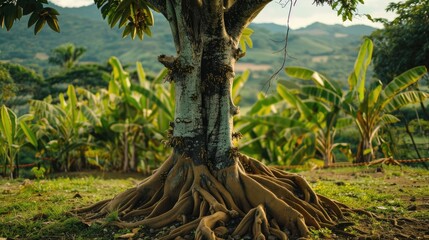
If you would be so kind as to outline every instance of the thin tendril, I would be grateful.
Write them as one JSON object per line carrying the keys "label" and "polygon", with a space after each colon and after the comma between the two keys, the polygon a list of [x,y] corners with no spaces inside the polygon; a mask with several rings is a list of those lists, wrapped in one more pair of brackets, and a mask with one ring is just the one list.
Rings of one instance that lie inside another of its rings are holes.
{"label": "thin tendril", "polygon": [[297,0],[294,1],[296,2],[292,2],[292,0],[290,0],[285,2],[283,5],[282,1],[278,2],[283,6],[281,7],[286,7],[287,4],[290,3],[290,5],[287,20],[287,28],[285,37],[284,41],[285,41],[283,48],[278,52],[283,51],[283,57],[282,64],[277,71],[273,74],[271,76],[265,84],[264,84],[263,88],[264,90],[266,87],[265,95],[271,87],[272,80],[277,79],[277,78],[279,74],[283,69],[285,67],[288,54],[287,51],[289,34],[290,30],[290,19],[293,5],[294,7],[295,5]]}

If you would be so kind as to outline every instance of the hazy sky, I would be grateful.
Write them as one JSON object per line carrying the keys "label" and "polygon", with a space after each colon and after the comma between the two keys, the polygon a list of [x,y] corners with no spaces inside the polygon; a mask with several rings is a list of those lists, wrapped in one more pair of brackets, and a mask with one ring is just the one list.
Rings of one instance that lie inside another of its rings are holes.
{"label": "hazy sky", "polygon": [[[292,10],[290,24],[291,28],[295,29],[306,26],[316,21],[328,24],[342,24],[346,25],[361,24],[372,25],[370,26],[381,27],[381,25],[372,23],[364,17],[360,17],[356,16],[352,22],[348,21],[343,23],[340,17],[328,6],[318,6],[312,5],[313,0],[297,0],[295,5]],[[285,0],[274,0],[263,10],[255,20],[255,22],[273,22],[279,24],[286,25],[288,10],[289,12],[289,6],[284,8],[277,2],[281,1],[285,2]],[[359,14],[370,14],[374,17],[382,17],[391,19],[395,16],[391,13],[386,13],[385,8],[389,2],[398,2],[398,0],[365,0],[365,4],[359,7]],[[86,6],[92,4],[94,0],[50,0],[54,3],[63,7],[73,7]]]}

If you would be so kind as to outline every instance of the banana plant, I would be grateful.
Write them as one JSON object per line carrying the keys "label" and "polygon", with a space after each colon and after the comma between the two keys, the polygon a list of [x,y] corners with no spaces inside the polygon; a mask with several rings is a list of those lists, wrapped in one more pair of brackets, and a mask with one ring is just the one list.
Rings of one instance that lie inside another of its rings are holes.
{"label": "banana plant", "polygon": [[366,72],[371,61],[372,57],[373,45],[371,40],[365,39],[361,47],[353,70],[348,79],[350,91],[347,93],[346,98],[349,104],[345,111],[354,118],[360,134],[361,138],[358,148],[357,157],[357,162],[367,162],[375,158],[373,142],[378,140],[378,133],[381,128],[389,124],[395,123],[400,120],[391,113],[400,108],[409,104],[418,103],[429,97],[429,94],[421,91],[411,91],[406,89],[421,79],[427,73],[427,69],[423,66],[413,68],[403,73],[395,78],[385,86],[377,78],[368,89],[366,86]]}
{"label": "banana plant", "polygon": [[334,148],[350,148],[347,143],[334,143],[336,131],[341,128],[352,124],[352,119],[340,115],[341,105],[343,101],[343,92],[338,86],[330,82],[326,77],[312,70],[298,67],[287,67],[286,72],[289,76],[305,80],[312,80],[313,84],[304,86],[292,85],[284,81],[280,80],[277,87],[277,94],[258,100],[245,117],[241,119],[248,123],[240,131],[256,136],[255,130],[262,129],[259,135],[263,136],[272,135],[260,141],[251,140],[251,148],[256,152],[265,153],[264,158],[279,164],[294,165],[302,164],[307,162],[320,165],[319,155],[325,166],[330,165],[335,161],[333,152]]}
{"label": "banana plant", "polygon": [[[308,69],[300,67],[288,67],[284,70],[288,76],[304,80],[310,80],[315,84],[311,85],[305,85],[299,88],[298,95],[292,95],[283,85],[279,85],[278,88],[284,100],[288,102],[299,111],[304,118],[303,120],[312,123],[312,128],[316,134],[316,149],[321,155],[324,161],[324,166],[328,166],[333,164],[335,160],[335,156],[333,152],[335,148],[344,149],[348,149],[351,147],[346,143],[334,143],[337,130],[351,125],[353,121],[350,117],[346,117],[340,111],[349,104],[346,100],[343,90],[333,82],[318,72]],[[306,104],[300,100],[299,94],[307,96]]]}
{"label": "banana plant", "polygon": [[[332,88],[333,85],[327,79],[322,76],[319,80],[322,78],[323,82],[315,81],[320,85],[304,86],[299,89],[298,94],[294,94],[281,84],[279,84],[277,90],[284,100],[288,103],[290,107],[295,108],[300,114],[300,121],[305,122],[309,133],[314,134],[315,146],[317,153],[320,154],[324,162],[324,166],[328,166],[333,164],[335,160],[335,156],[333,152],[335,148],[345,148],[349,147],[347,143],[335,143],[335,136],[338,129],[351,125],[352,119],[340,115],[340,106],[342,103],[342,91],[338,88]],[[306,99],[302,99],[299,94],[303,94],[307,96]]]}
{"label": "banana plant", "polygon": [[[290,67],[286,68],[286,72],[289,76],[305,80],[312,80],[316,86],[308,86],[302,87],[301,92],[306,95],[317,100],[326,105],[329,112],[326,113],[324,129],[325,141],[319,141],[325,145],[325,156],[329,156],[332,147],[337,145],[328,143],[333,140],[333,135],[336,128],[350,125],[351,118],[339,118],[341,111],[345,113],[352,118],[359,130],[361,138],[358,148],[357,156],[357,160],[365,162],[369,161],[375,157],[373,141],[378,140],[378,133],[381,128],[385,126],[399,121],[398,117],[389,114],[405,105],[418,102],[428,97],[428,94],[420,91],[402,91],[418,81],[427,71],[425,67],[417,67],[407,71],[396,78],[383,88],[381,81],[377,80],[369,87],[367,87],[366,78],[366,74],[372,57],[373,45],[370,39],[365,39],[359,51],[354,68],[348,79],[349,87],[349,91],[345,92],[330,82],[327,78],[315,71],[308,69],[297,67]],[[308,111],[303,111],[302,104],[297,106],[303,116],[308,116]],[[325,159],[325,164],[331,164],[331,161]],[[338,146],[345,146],[341,142]]]}
{"label": "banana plant", "polygon": [[266,97],[259,93],[258,100],[247,113],[246,115],[238,118],[236,123],[237,129],[243,136],[243,140],[239,144],[240,150],[248,154],[265,160],[273,164],[286,165],[302,165],[313,159],[314,153],[314,139],[309,132],[305,123],[296,119],[298,112],[290,108],[286,108],[281,96],[277,94]]}
{"label": "banana plant", "polygon": [[[112,166],[117,169],[121,168],[122,171],[135,170],[138,164],[138,158],[142,163],[139,165],[150,166],[149,161],[155,161],[163,158],[164,151],[161,141],[164,137],[174,113],[174,104],[172,100],[174,95],[174,87],[167,88],[161,84],[168,71],[164,69],[152,80],[148,79],[140,62],[136,64],[138,80],[138,84],[131,82],[130,76],[122,67],[120,61],[113,56],[109,61],[113,69],[112,76],[107,90],[101,90],[100,93],[95,95],[81,89],[79,91],[88,99],[89,107],[82,108],[83,112],[87,119],[93,123],[93,135],[99,146],[103,146],[113,153]],[[120,162],[115,161],[120,158]]]}
{"label": "banana plant", "polygon": [[37,138],[27,122],[32,120],[33,116],[29,114],[24,115],[17,117],[15,113],[10,109],[3,105],[0,110],[0,141],[1,145],[0,150],[1,152],[0,156],[3,156],[4,160],[3,171],[3,175],[6,175],[7,164],[9,164],[9,170],[10,178],[12,179],[19,174],[14,170],[19,170],[18,165],[19,167],[18,155],[21,148],[23,146],[28,142],[36,148],[37,148],[38,144]]}
{"label": "banana plant", "polygon": [[73,168],[78,169],[86,165],[86,160],[84,156],[85,148],[89,145],[87,132],[88,122],[80,109],[82,103],[78,102],[75,88],[69,84],[67,91],[67,98],[62,92],[59,96],[59,104],[52,104],[49,99],[41,100],[33,100],[30,102],[31,110],[39,123],[38,134],[43,141],[46,149],[46,153],[55,157],[52,163],[53,170],[63,170],[68,171]]}

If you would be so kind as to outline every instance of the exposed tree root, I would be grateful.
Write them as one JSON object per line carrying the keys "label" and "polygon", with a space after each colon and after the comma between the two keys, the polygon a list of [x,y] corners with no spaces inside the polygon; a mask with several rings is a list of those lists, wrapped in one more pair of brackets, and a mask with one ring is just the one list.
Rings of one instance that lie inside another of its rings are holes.
{"label": "exposed tree root", "polygon": [[177,156],[170,157],[151,177],[146,179],[137,186],[122,193],[110,200],[99,202],[89,207],[75,210],[76,214],[86,222],[98,221],[112,212],[117,211],[121,220],[111,223],[120,227],[133,228],[142,225],[156,229],[180,222],[180,226],[172,230],[160,239],[172,239],[189,234],[195,229],[195,239],[220,239],[229,236],[237,237],[251,236],[255,239],[267,239],[268,237],[282,239],[305,237],[309,236],[309,228],[334,227],[343,217],[343,212],[347,207],[315,193],[304,179],[298,175],[288,173],[275,169],[271,169],[254,159],[239,154],[237,164],[212,174],[205,165],[195,165],[190,159]]}

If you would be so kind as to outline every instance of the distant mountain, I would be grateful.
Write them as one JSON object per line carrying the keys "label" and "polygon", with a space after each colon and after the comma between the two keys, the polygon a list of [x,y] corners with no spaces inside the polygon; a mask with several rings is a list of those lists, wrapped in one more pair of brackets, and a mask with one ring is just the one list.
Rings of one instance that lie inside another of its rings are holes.
{"label": "distant mountain", "polygon": [[250,26],[250,28],[254,27],[261,28],[265,29],[273,33],[285,33],[287,29],[287,25],[281,25],[273,23],[252,23]]}
{"label": "distant mountain", "polygon": [[[104,64],[110,56],[116,56],[126,65],[134,66],[136,61],[141,61],[148,72],[156,72],[163,67],[157,60],[157,56],[163,54],[174,55],[175,51],[168,23],[163,17],[156,14],[155,19],[155,25],[152,30],[153,36],[147,37],[142,41],[122,38],[122,30],[110,29],[107,23],[103,20],[99,11],[95,5],[79,8],[57,8],[61,14],[60,18],[61,34],[51,31],[47,26],[35,37],[32,30],[27,28],[27,19],[17,22],[10,33],[0,28],[0,61],[10,61],[41,69],[49,66],[47,59],[52,49],[63,43],[71,42],[79,46],[86,47],[87,51],[81,61],[86,62],[96,62]],[[345,27],[341,25],[328,25],[320,23],[314,23],[306,27],[290,31],[288,41],[287,65],[303,66],[317,70],[334,79],[345,82],[348,74],[353,66],[355,57],[363,36],[371,33],[375,29],[368,26],[360,25]],[[252,23],[250,27],[254,30],[252,37],[253,49],[248,49],[245,57],[241,59],[237,65],[236,70],[241,71],[248,68],[254,70],[249,81],[250,90],[247,98],[254,98],[255,92],[262,89],[261,85],[265,84],[275,70],[280,67],[283,62],[286,26],[270,23]]]}
{"label": "distant mountain", "polygon": [[319,22],[316,22],[306,27],[294,30],[295,34],[320,36],[321,35],[329,35],[338,37],[353,36],[359,36],[368,35],[376,29],[370,26],[362,25],[354,25],[345,27],[339,24],[331,25],[324,24]]}

